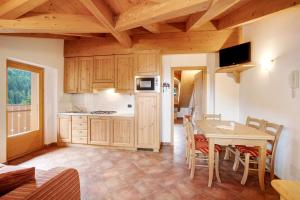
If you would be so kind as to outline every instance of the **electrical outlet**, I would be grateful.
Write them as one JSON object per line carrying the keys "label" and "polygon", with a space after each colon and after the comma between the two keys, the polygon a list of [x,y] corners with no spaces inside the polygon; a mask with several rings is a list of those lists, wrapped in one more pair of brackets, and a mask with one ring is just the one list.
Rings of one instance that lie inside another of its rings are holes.
{"label": "electrical outlet", "polygon": [[130,104],[127,105],[128,108],[132,108],[132,105]]}

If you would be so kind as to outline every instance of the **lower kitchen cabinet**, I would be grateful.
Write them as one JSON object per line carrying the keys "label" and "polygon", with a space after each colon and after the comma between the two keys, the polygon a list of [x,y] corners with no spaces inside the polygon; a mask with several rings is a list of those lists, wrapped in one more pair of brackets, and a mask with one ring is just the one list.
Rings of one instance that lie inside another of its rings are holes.
{"label": "lower kitchen cabinet", "polygon": [[90,126],[88,141],[89,144],[102,145],[110,145],[110,136],[111,136],[113,132],[113,128],[112,123],[113,125],[111,118],[107,117],[90,117],[90,122],[89,120]]}
{"label": "lower kitchen cabinet", "polygon": [[61,143],[70,143],[71,141],[71,116],[60,116],[58,119],[58,142]]}
{"label": "lower kitchen cabinet", "polygon": [[128,149],[135,149],[135,138],[134,117],[108,116],[80,116],[60,115],[58,119],[59,124],[58,137],[58,143],[83,144],[89,144],[94,145],[114,147]]}
{"label": "lower kitchen cabinet", "polygon": [[113,132],[111,140],[112,144],[112,146],[129,147],[134,147],[134,118],[122,117],[118,117],[113,119]]}

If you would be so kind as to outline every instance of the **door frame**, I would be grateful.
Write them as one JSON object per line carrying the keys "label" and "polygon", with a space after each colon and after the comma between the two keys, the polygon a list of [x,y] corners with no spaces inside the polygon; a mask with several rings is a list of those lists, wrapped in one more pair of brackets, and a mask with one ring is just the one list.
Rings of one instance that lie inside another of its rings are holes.
{"label": "door frame", "polygon": [[201,70],[202,72],[203,91],[202,100],[204,101],[205,109],[204,107],[204,112],[206,112],[207,108],[207,67],[205,66],[179,66],[177,67],[171,67],[171,82],[170,86],[171,96],[171,134],[171,145],[174,145],[174,100],[173,96],[174,86],[174,71],[179,70]]}
{"label": "door frame", "polygon": [[[8,156],[8,149],[9,151],[8,144],[8,112],[6,112],[6,153],[7,161],[12,160],[30,153],[40,149],[44,147],[44,96],[44,86],[45,88],[44,81],[44,68],[43,68],[29,64],[23,63],[20,62],[7,59],[6,64],[6,104],[7,106],[8,98],[8,69],[11,64],[12,68],[20,70],[30,71],[31,72],[38,73],[39,75],[39,125],[40,129],[39,130],[41,131],[42,143],[41,148],[32,149],[32,150],[15,156],[10,158]],[[14,137],[18,137],[21,135],[14,135],[16,136],[11,136]]]}

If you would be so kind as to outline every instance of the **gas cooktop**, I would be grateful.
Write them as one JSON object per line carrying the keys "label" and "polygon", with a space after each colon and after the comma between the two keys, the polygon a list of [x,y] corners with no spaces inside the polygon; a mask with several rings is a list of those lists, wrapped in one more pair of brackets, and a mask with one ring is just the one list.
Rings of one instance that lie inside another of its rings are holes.
{"label": "gas cooktop", "polygon": [[118,112],[114,111],[106,111],[100,110],[98,111],[92,111],[91,114],[114,114]]}

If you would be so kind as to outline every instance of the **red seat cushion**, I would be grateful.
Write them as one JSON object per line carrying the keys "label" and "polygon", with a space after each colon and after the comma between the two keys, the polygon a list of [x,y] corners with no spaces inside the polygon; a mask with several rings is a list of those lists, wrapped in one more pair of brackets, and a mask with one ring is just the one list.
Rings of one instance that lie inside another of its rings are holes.
{"label": "red seat cushion", "polygon": [[202,134],[195,134],[194,137],[195,141],[207,141],[206,137]]}
{"label": "red seat cushion", "polygon": [[[249,147],[242,145],[236,145],[236,148],[242,153],[251,153],[249,154],[253,157],[259,157],[259,147]],[[268,148],[266,151],[266,155],[268,156],[272,154],[272,153]]]}
{"label": "red seat cushion", "polygon": [[[195,141],[195,149],[202,152],[202,153],[207,154],[208,154],[209,150],[208,146],[208,142],[206,141]],[[214,151],[216,152],[220,152],[222,149],[220,145],[215,145],[215,147]]]}

